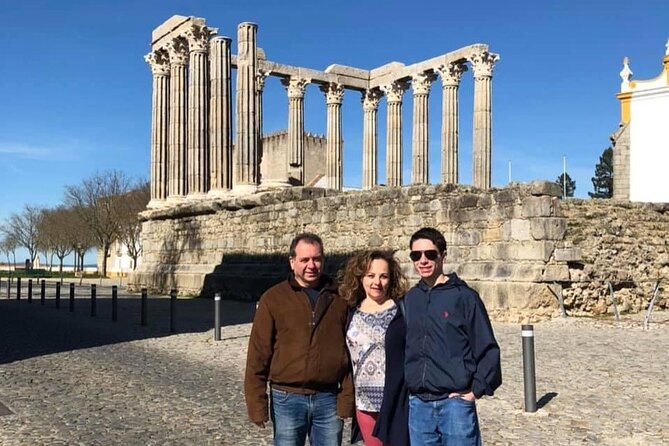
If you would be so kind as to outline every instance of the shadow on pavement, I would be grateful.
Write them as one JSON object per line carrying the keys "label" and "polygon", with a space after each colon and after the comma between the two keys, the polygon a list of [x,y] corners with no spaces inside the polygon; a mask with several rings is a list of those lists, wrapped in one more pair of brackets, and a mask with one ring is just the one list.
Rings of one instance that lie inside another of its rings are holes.
{"label": "shadow on pavement", "polygon": [[[214,328],[214,301],[210,299],[177,299],[175,315],[175,332],[170,332],[170,301],[168,297],[153,297],[148,299],[146,319],[148,324],[141,327],[141,301],[139,297],[119,297],[116,322],[111,321],[112,307],[111,298],[107,296],[96,297],[96,317],[91,317],[91,296],[75,296],[74,313],[69,311],[69,296],[62,295],[58,309],[54,297],[47,298],[42,306],[38,297],[30,303],[24,298],[20,301],[0,299],[0,365],[37,356],[116,343],[155,337],[162,337],[180,333],[205,332]],[[251,322],[255,309],[255,302],[221,301],[221,327]]]}
{"label": "shadow on pavement", "polygon": [[547,405],[550,401],[558,395],[558,393],[556,392],[549,392],[545,394],[537,401],[537,408],[542,408]]}

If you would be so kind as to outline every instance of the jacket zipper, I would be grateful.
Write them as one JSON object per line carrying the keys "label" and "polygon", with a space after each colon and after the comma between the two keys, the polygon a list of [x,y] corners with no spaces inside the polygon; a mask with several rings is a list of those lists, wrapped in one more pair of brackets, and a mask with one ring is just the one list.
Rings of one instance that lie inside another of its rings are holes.
{"label": "jacket zipper", "polygon": [[429,307],[431,299],[431,290],[432,289],[428,290],[426,310],[425,316],[423,319],[423,341],[422,345],[423,359],[423,370],[421,383],[423,388],[425,389],[425,379],[427,364],[427,356],[425,350],[425,346],[427,337],[427,333],[425,325],[426,325],[426,321],[429,316]]}

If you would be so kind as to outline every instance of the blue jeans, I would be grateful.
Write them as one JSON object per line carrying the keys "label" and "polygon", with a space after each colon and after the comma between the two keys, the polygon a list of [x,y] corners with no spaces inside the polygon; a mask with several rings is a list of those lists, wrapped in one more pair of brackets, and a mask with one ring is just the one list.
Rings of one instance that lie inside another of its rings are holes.
{"label": "blue jeans", "polygon": [[272,389],[271,396],[270,411],[274,429],[274,446],[304,446],[308,433],[311,446],[341,446],[342,437],[343,421],[338,418],[336,411],[336,394],[321,392],[311,395],[303,395]]}
{"label": "blue jeans", "polygon": [[416,396],[411,395],[409,399],[409,421],[410,441],[412,446],[481,446],[481,439],[475,402],[471,402],[459,397],[450,398],[434,401],[424,401]]}

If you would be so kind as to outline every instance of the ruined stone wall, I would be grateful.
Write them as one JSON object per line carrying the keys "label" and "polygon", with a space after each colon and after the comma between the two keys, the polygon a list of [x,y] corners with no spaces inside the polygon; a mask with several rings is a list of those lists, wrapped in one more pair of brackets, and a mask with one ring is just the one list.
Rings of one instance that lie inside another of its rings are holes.
{"label": "ruined stone wall", "polygon": [[[261,174],[261,178],[280,178],[282,170],[281,165],[287,161],[288,141],[288,134],[286,130],[273,132],[263,136],[262,149]],[[304,139],[305,160],[304,171],[305,184],[309,184],[316,181],[320,178],[325,175],[326,157],[326,149],[327,141],[323,135],[318,135],[305,132]]]}
{"label": "ruined stone wall", "polygon": [[597,199],[593,200],[566,200],[561,206],[564,216],[569,220],[564,242],[578,247],[582,261],[570,263],[570,283],[565,283],[564,293],[567,310],[573,314],[601,314],[613,311],[607,280],[612,284],[619,311],[639,312],[646,309],[653,293],[656,282],[660,280],[660,291],[655,305],[660,308],[669,308],[669,295],[667,291],[669,280],[669,204],[646,204]]}
{"label": "ruined stone wall", "polygon": [[256,299],[266,287],[284,277],[287,270],[286,250],[293,236],[302,231],[316,232],[323,237],[331,273],[353,251],[372,248],[397,250],[397,256],[406,272],[415,279],[408,256],[408,239],[413,232],[423,226],[434,226],[444,232],[449,246],[446,268],[459,274],[480,292],[492,316],[498,319],[532,314],[536,316],[552,315],[556,310],[556,300],[546,285],[569,280],[568,258],[571,249],[562,242],[567,221],[559,215],[559,186],[550,183],[535,183],[498,190],[482,191],[464,186],[436,185],[344,192],[312,188],[291,188],[283,191],[211,202],[199,202],[145,212],[142,234],[144,251],[142,265],[130,281],[136,287],[144,286],[164,292],[176,286],[181,293],[208,294],[221,290],[226,298]]}

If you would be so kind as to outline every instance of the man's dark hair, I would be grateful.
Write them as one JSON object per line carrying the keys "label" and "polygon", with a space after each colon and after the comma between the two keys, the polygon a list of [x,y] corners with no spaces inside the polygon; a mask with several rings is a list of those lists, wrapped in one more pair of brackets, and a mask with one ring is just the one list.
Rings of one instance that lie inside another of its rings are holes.
{"label": "man's dark hair", "polygon": [[289,252],[289,257],[295,257],[296,253],[295,251],[297,244],[301,241],[314,245],[318,244],[321,250],[321,254],[324,254],[324,251],[322,239],[316,234],[304,232],[295,236],[290,245]]}
{"label": "man's dark hair", "polygon": [[440,253],[445,253],[447,248],[446,241],[442,233],[434,228],[428,227],[424,227],[415,232],[411,237],[409,245],[410,249],[415,240],[426,239],[431,241],[437,248]]}

